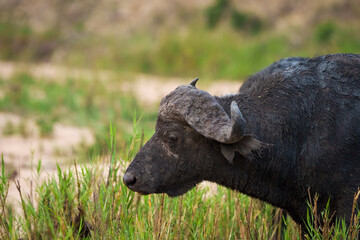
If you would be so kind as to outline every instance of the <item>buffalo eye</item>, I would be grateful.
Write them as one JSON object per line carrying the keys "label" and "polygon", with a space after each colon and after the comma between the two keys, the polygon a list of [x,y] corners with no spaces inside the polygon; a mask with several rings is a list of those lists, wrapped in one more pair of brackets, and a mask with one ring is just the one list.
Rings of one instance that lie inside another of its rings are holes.
{"label": "buffalo eye", "polygon": [[173,135],[170,135],[169,138],[169,142],[172,143],[176,143],[178,139],[177,136]]}

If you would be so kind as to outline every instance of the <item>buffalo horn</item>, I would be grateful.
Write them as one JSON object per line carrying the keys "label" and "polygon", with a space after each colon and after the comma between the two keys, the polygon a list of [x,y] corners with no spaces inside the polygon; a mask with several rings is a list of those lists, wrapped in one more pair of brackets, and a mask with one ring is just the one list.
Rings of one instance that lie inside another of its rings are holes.
{"label": "buffalo horn", "polygon": [[164,98],[160,104],[159,111],[159,116],[165,119],[170,119],[185,120],[191,127],[204,136],[222,143],[230,144],[238,141],[244,136],[245,121],[239,108],[236,102],[232,101],[229,111],[229,116],[215,98],[207,92],[193,87],[192,83],[191,85],[180,86]]}
{"label": "buffalo horn", "polygon": [[196,87],[196,84],[199,79],[200,78],[196,78],[190,82],[190,85],[194,87]]}

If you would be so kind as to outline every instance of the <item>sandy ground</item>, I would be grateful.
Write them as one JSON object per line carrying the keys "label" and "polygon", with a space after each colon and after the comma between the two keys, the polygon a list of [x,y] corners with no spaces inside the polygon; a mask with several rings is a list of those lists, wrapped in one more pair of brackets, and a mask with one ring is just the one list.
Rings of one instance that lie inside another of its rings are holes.
{"label": "sandy ground", "polygon": [[[27,72],[40,79],[50,81],[62,82],[68,78],[79,78],[91,81],[97,80],[106,83],[110,82],[113,84],[105,84],[113,90],[115,89],[120,92],[131,93],[144,105],[152,105],[157,103],[167,94],[178,86],[189,83],[192,79],[176,78],[166,78],[158,76],[139,74],[136,75],[130,79],[121,79],[120,83],[114,86],[114,83],[118,77],[114,72],[103,70],[95,70],[71,68],[49,64],[26,65],[24,64],[14,64],[10,62],[0,62],[0,76],[3,79],[9,79],[18,72]],[[241,81],[220,80],[212,83],[202,83],[201,78],[196,86],[215,95],[221,95],[235,93],[238,91],[241,85]]]}
{"label": "sandy ground", "polygon": [[[94,137],[90,129],[82,127],[69,126],[58,124],[54,125],[53,133],[51,137],[41,137],[37,126],[33,120],[29,119],[23,119],[19,116],[14,114],[0,112],[0,152],[3,156],[5,165],[6,172],[11,175],[13,180],[19,180],[24,196],[30,196],[33,192],[36,183],[44,180],[49,175],[56,173],[58,163],[62,168],[71,165],[76,158],[75,149],[81,145],[91,145],[94,141]],[[27,132],[26,136],[18,133],[9,135],[4,134],[9,124],[16,126],[23,124]],[[11,182],[9,192],[9,201],[19,200],[19,194],[13,182]],[[41,168],[40,175],[37,175],[36,169],[41,158]]]}
{"label": "sandy ground", "polygon": [[[138,75],[134,81],[126,81],[121,84],[121,91],[133,94],[142,104],[147,105],[151,105],[156,104],[166,95],[180,85],[189,84],[192,79],[171,78],[167,78],[167,79],[155,76],[143,75]],[[202,83],[201,78],[197,84],[197,87],[207,91],[214,95],[223,95],[227,94],[236,93],[239,89],[242,83],[233,81],[223,80],[217,82],[209,84],[210,83]]]}
{"label": "sandy ground", "polygon": [[[55,124],[52,136],[44,138],[40,136],[38,127],[33,119],[23,119],[21,116],[10,113],[0,112],[0,154],[3,154],[6,168],[11,173],[14,180],[19,180],[24,195],[31,198],[36,184],[45,180],[50,175],[57,173],[56,167],[58,163],[63,168],[71,167],[74,158],[76,158],[74,150],[80,145],[88,145],[94,143],[94,137],[91,129],[80,127]],[[117,76],[113,73],[109,71],[93,71],[85,69],[73,69],[49,64],[31,65],[14,64],[7,62],[0,62],[0,77],[6,80],[19,71],[28,72],[36,77],[46,81],[63,81],[70,77],[86,79],[90,81],[96,80],[113,82]],[[133,94],[142,105],[146,106],[158,104],[163,97],[178,86],[183,84],[187,84],[193,79],[167,78],[140,74],[129,80],[123,80],[118,84],[116,84],[116,91]],[[224,80],[209,84],[203,83],[199,80],[197,86],[215,95],[223,95],[237,92],[241,84],[240,82],[234,82]],[[18,133],[9,135],[3,134],[10,123],[14,126],[25,125],[27,132],[27,136]],[[19,200],[19,195],[14,183],[11,182],[9,193],[9,201]],[[209,187],[212,193],[216,191],[216,187],[214,184],[204,183],[201,187]],[[41,158],[41,170],[40,175],[37,175],[36,168]]]}

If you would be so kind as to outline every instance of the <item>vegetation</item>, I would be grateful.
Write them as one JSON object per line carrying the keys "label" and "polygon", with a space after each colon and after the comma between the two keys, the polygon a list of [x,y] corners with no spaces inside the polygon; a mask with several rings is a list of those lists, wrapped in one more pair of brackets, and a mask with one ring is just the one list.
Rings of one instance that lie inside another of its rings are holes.
{"label": "vegetation", "polygon": [[[214,29],[207,29],[200,25],[193,25],[185,31],[180,31],[170,34],[157,34],[139,33],[126,36],[111,37],[90,35],[67,42],[54,42],[54,39],[60,39],[56,32],[35,33],[27,26],[13,28],[7,23],[1,23],[4,27],[0,29],[0,41],[1,45],[0,58],[12,60],[43,61],[51,57],[47,54],[44,58],[36,51],[42,51],[39,46],[53,46],[51,53],[57,49],[62,51],[60,63],[73,66],[101,69],[111,69],[121,73],[134,72],[139,72],[171,76],[182,76],[189,77],[200,76],[204,79],[217,79],[221,78],[234,79],[242,79],[281,58],[291,56],[302,56],[307,57],[331,53],[346,52],[358,53],[360,49],[360,32],[356,30],[356,26],[350,26],[330,21],[322,22],[303,31],[287,34],[271,31],[263,27],[262,21],[247,13],[243,13],[233,10],[229,16],[232,27],[220,22],[218,27]],[[219,1],[220,7],[227,4]],[[38,46],[34,45],[34,41],[39,41]],[[16,43],[21,39],[21,44]]]}
{"label": "vegetation", "polygon": [[[84,149],[85,156],[88,156],[87,151],[93,152],[94,151],[103,154],[107,153],[106,145],[102,144],[106,131],[109,122],[113,122],[119,126],[118,133],[119,143],[119,147],[123,147],[128,140],[132,133],[130,129],[133,121],[133,115],[138,111],[145,125],[145,136],[147,137],[152,133],[156,114],[154,109],[150,108],[146,111],[141,108],[133,97],[125,94],[121,94],[113,89],[106,86],[100,80],[76,79],[68,79],[64,81],[53,81],[46,79],[39,79],[27,73],[19,73],[9,80],[0,79],[0,85],[4,91],[3,95],[0,99],[0,111],[16,113],[22,117],[34,119],[39,128],[41,137],[48,137],[52,135],[53,127],[54,123],[58,122],[73,125],[90,127],[95,132],[96,143],[89,149]],[[12,122],[8,122],[2,133],[8,135],[18,133],[24,137],[29,136],[30,132],[26,129],[26,125],[23,120],[17,127]]]}
{"label": "vegetation", "polygon": [[[121,181],[120,174],[146,139],[152,134],[156,117],[156,110],[151,108],[147,110],[142,109],[132,96],[120,94],[116,90],[117,81],[105,83],[98,80],[68,78],[64,81],[51,81],[47,79],[38,79],[27,73],[20,72],[9,80],[0,79],[0,85],[4,92],[0,98],[0,110],[19,114],[25,118],[35,118],[43,136],[50,136],[54,123],[61,122],[90,127],[95,131],[96,139],[95,145],[85,149],[78,155],[77,162],[90,161],[89,165],[77,165],[75,171],[58,168],[58,174],[45,182],[39,182],[34,193],[35,198],[29,199],[21,193],[21,186],[17,186],[21,197],[20,214],[14,210],[14,205],[7,201],[7,197],[9,184],[15,184],[8,175],[6,168],[3,163],[0,187],[0,207],[1,211],[0,228],[1,239],[81,239],[269,239],[273,237],[285,239],[301,239],[299,227],[288,217],[284,218],[285,225],[281,225],[274,218],[276,210],[271,206],[221,187],[215,193],[201,188],[194,189],[182,197],[172,199],[164,195],[139,196],[128,190]],[[96,44],[96,40],[78,43],[73,54],[65,61],[80,66],[89,61],[84,59],[93,59],[90,65],[113,69],[138,71],[168,75],[204,75],[210,78],[236,78],[243,77],[262,68],[276,59],[291,55],[313,55],[328,52],[351,52],[357,49],[360,38],[349,28],[342,28],[334,24],[325,24],[313,30],[317,33],[307,44],[298,46],[290,42],[288,37],[275,34],[240,37],[237,33],[222,28],[212,31],[194,29],[184,35],[167,35],[159,37],[155,47],[151,47],[152,41],[145,35],[122,41],[126,44],[130,41],[137,43],[125,49],[110,39],[106,45],[113,50],[111,55],[101,55],[97,58],[90,57],[93,53],[90,49],[84,56],[81,48],[89,49]],[[335,223],[329,213],[310,210],[308,220],[309,235],[306,239],[329,239],[333,237],[340,239],[357,239],[359,232],[359,216],[354,216],[352,225],[348,230],[341,221]],[[9,124],[9,128],[2,134],[28,134],[23,124],[18,126]],[[118,131],[111,130],[108,148],[105,142],[106,131],[109,121],[118,126]],[[131,124],[138,125],[134,118],[135,111],[137,116],[141,116],[144,136],[137,126],[132,133]],[[109,155],[110,169],[101,164],[102,154]],[[38,174],[41,168],[40,164],[34,171]]]}
{"label": "vegetation", "polygon": [[[201,14],[175,30],[162,28],[136,31],[126,34],[104,35],[86,31],[86,20],[102,3],[92,0],[83,5],[83,1],[55,1],[54,20],[46,28],[39,30],[24,20],[26,16],[18,16],[20,1],[9,0],[7,5],[12,9],[0,8],[0,61],[16,61],[34,63],[48,62],[74,67],[112,70],[117,76],[116,80],[102,81],[98,79],[72,78],[50,80],[38,78],[25,71],[6,79],[0,77],[0,111],[14,113],[23,117],[19,124],[7,122],[0,136],[19,134],[25,138],[30,136],[25,119],[32,119],[38,126],[42,137],[51,137],[56,122],[92,128],[95,135],[95,145],[77,151],[75,168],[66,170],[58,166],[57,174],[44,182],[37,182],[41,169],[41,161],[33,171],[36,184],[31,199],[23,193],[21,187],[11,174],[14,166],[6,166],[2,157],[0,184],[0,239],[272,239],[302,239],[300,228],[287,216],[282,217],[278,210],[267,204],[221,187],[215,192],[199,186],[180,198],[170,198],[165,195],[138,196],[124,186],[120,177],[121,173],[142,145],[153,134],[156,117],[156,109],[152,107],[144,109],[133,96],[120,92],[117,86],[128,73],[138,72],[166,76],[194,77],[198,76],[205,80],[230,79],[243,80],[249,75],[283,57],[296,56],[308,57],[330,53],[347,52],[360,53],[360,32],[356,26],[333,20],[319,19],[304,29],[289,29],[277,32],[270,23],[252,13],[233,8],[231,0],[217,0]],[[360,225],[358,216],[353,216],[350,228],[346,228],[342,220],[335,221],[327,210],[318,213],[315,199],[309,202],[308,229],[309,234],[305,239],[358,239]],[[18,206],[8,201],[8,191],[11,184],[16,184],[21,201]],[[109,140],[105,142],[109,121],[111,123]],[[183,13],[185,22],[189,13]],[[141,119],[141,128],[138,122],[139,115]]]}
{"label": "vegetation", "polygon": [[[119,174],[144,142],[135,125],[134,132],[134,137],[126,150],[121,152],[121,157],[117,156],[115,127],[110,126],[109,149],[110,155],[108,168],[97,165],[97,156],[92,156],[90,166],[78,166],[75,161],[75,170],[62,170],[59,166],[57,176],[52,177],[43,183],[38,183],[34,199],[24,196],[18,182],[14,180],[21,198],[20,214],[15,214],[13,206],[7,200],[8,189],[10,181],[6,173],[3,158],[0,186],[0,239],[156,239],[269,239],[273,237],[277,239],[301,239],[300,229],[289,217],[283,219],[286,227],[281,230],[281,221],[274,221],[274,208],[268,205],[240,194],[221,187],[216,191],[211,192],[207,189],[195,188],[185,195],[177,198],[170,198],[164,195],[150,195],[141,197],[128,189],[119,178]],[[351,227],[347,229],[342,221],[333,223],[327,211],[316,213],[316,197],[314,202],[310,202],[309,216],[307,220],[310,234],[305,239],[329,239],[333,237],[337,239],[357,239],[360,230],[359,215],[354,215]],[[37,176],[41,170],[41,161],[34,171]],[[354,199],[359,197],[359,192]]]}
{"label": "vegetation", "polygon": [[[241,12],[237,10],[233,5],[231,1],[227,0],[217,0],[214,5],[211,6],[206,9],[205,13],[208,27],[213,28],[219,25],[220,21],[225,18],[229,18],[230,16],[231,21],[231,25],[235,30],[239,30],[242,33],[248,33],[255,34],[259,33],[262,29],[263,24],[261,20],[253,14]],[[228,14],[229,11],[232,14]]]}

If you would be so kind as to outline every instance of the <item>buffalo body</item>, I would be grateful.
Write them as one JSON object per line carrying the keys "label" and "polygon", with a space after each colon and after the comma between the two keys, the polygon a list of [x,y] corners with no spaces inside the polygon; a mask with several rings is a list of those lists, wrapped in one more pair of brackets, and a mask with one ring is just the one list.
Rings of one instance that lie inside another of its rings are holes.
{"label": "buffalo body", "polygon": [[333,54],[310,59],[302,58],[292,58],[281,60],[251,77],[243,86],[239,93],[217,97],[195,87],[196,81],[188,85],[178,87],[161,101],[156,127],[156,132],[135,157],[124,175],[124,182],[129,188],[142,194],[157,193],[166,193],[171,196],[177,196],[185,193],[203,180],[211,181],[259,199],[286,210],[297,223],[304,225],[307,213],[307,200],[312,196],[318,195],[318,209],[324,208],[330,198],[330,210],[338,217],[344,217],[349,224],[354,195],[360,185],[360,55],[352,54]]}

